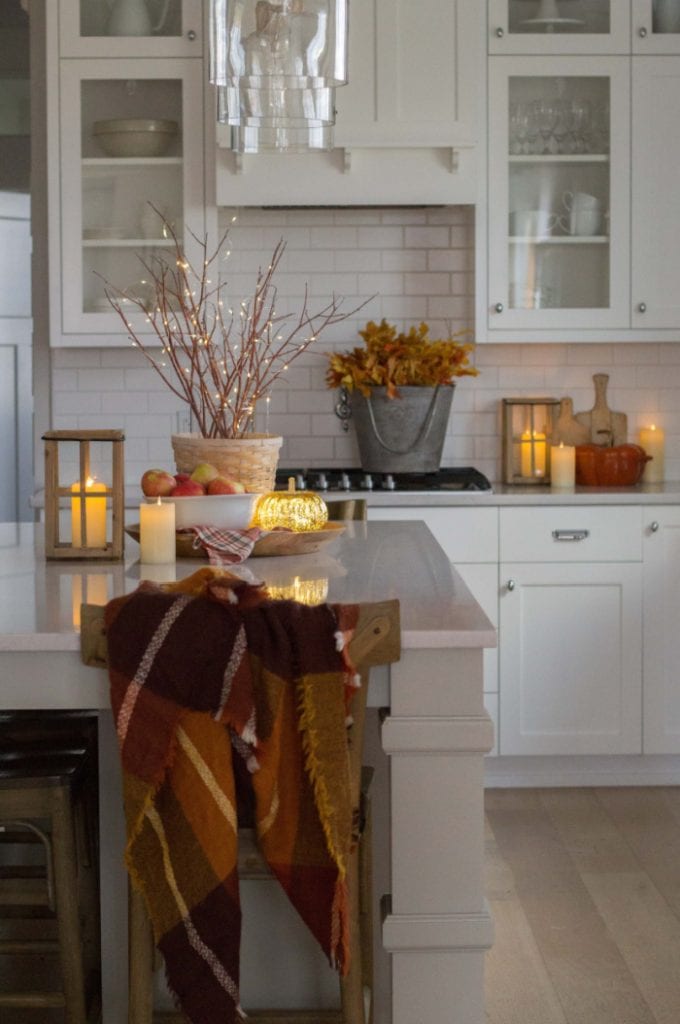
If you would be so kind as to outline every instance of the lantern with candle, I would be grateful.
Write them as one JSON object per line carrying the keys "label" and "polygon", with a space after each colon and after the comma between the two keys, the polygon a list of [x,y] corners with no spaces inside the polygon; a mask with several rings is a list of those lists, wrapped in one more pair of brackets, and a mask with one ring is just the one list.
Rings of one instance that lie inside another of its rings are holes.
{"label": "lantern with candle", "polygon": [[[45,443],[45,554],[48,559],[121,559],[123,554],[124,499],[123,454],[124,433],[118,430],[47,431],[43,436]],[[97,469],[93,463],[93,448],[97,448]],[[61,475],[65,472],[69,474],[67,482]]]}
{"label": "lantern with candle", "polygon": [[504,398],[502,402],[503,412],[503,479],[506,484],[546,484],[550,482],[550,454],[553,431],[559,409],[559,400],[552,398]]}

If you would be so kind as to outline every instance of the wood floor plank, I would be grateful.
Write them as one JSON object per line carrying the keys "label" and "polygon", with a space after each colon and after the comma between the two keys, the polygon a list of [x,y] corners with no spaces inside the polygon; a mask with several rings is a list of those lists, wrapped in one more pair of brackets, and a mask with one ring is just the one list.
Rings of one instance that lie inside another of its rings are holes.
{"label": "wood floor plank", "polygon": [[486,1016],[488,1024],[568,1024],[546,970],[531,929],[516,893],[511,869],[501,856],[490,827],[487,823],[486,862],[487,895],[495,926],[494,945],[487,955],[485,964],[486,984]]}
{"label": "wood floor plank", "polygon": [[680,1019],[680,922],[645,872],[617,873],[608,875],[603,873],[583,875],[584,881],[599,912],[616,942],[657,1024],[677,1024]]}
{"label": "wood floor plank", "polygon": [[620,831],[604,809],[593,789],[546,789],[541,791],[540,800],[560,834],[563,843],[579,872],[634,872],[641,869],[640,863]]}
{"label": "wood floor plank", "polygon": [[647,787],[643,789],[630,787],[596,789],[598,799],[634,853],[641,866],[678,916],[680,916],[680,822],[670,806],[671,800],[664,787]]}
{"label": "wood floor plank", "polygon": [[569,1024],[656,1024],[654,1017],[564,845],[558,830],[541,802],[540,793],[526,793],[520,802],[513,795],[505,799],[497,791],[486,810],[501,854],[511,868],[519,900]]}

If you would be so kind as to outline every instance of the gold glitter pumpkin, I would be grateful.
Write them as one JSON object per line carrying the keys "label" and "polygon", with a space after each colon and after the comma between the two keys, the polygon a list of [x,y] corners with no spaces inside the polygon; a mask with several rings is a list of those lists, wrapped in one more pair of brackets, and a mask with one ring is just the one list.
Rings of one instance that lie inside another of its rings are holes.
{"label": "gold glitter pumpkin", "polygon": [[263,495],[256,505],[253,522],[262,529],[269,530],[284,528],[297,532],[306,532],[319,530],[323,528],[328,519],[328,510],[324,501],[317,493],[310,491],[296,491],[294,478],[290,477],[288,483],[288,491],[272,492]]}

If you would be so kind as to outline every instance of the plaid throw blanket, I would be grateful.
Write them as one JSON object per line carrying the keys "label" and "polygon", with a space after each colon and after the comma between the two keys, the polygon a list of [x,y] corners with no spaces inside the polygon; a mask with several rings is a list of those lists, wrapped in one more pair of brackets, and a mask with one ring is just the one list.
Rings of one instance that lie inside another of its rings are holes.
{"label": "plaid throw blanket", "polygon": [[308,607],[289,601],[269,601],[263,589],[206,567],[181,584],[162,587],[143,582],[135,593],[108,603],[106,613],[111,698],[120,745],[128,836],[126,858],[133,883],[143,891],[170,986],[180,1008],[193,1024],[229,1024],[244,1015],[239,1003],[240,910],[237,871],[237,810],[240,794],[251,801],[258,841],[272,871],[334,966],[344,974],[348,967],[347,861],[356,835],[356,815],[350,802],[347,718],[350,697],[357,680],[345,654],[358,616],[356,606]]}

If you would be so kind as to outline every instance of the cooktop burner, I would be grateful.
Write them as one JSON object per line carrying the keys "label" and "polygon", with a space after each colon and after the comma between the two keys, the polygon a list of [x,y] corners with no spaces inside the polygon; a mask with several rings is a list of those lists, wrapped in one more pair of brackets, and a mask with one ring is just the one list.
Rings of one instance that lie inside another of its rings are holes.
{"label": "cooktop burner", "polygon": [[456,491],[492,491],[490,481],[479,471],[472,467],[447,467],[431,473],[368,473],[357,467],[345,469],[336,467],[328,468],[315,467],[307,469],[291,468],[287,469],[279,468],[276,474],[276,489],[286,489],[289,477],[295,477],[297,490],[308,489],[319,491],[435,491],[439,490]]}

